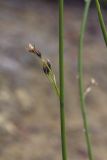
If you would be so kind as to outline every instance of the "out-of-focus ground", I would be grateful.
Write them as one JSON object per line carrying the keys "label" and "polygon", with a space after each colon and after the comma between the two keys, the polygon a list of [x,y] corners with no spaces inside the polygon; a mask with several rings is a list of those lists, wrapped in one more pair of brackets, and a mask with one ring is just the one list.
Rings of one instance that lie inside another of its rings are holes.
{"label": "out-of-focus ground", "polygon": [[[31,55],[27,52],[26,47],[29,42],[34,43],[39,50],[43,53],[43,55],[51,60],[57,79],[58,81],[58,9],[57,4],[45,3],[45,1],[5,1],[0,1],[0,160],[61,160],[60,140],[59,102],[47,79],[42,72],[38,59],[33,55]],[[94,87],[91,93],[88,94],[86,98],[87,110],[93,146],[94,154],[96,160],[106,160],[107,156],[107,51],[100,31],[95,8],[92,7],[89,15],[88,24],[85,41],[84,58],[84,69],[85,87],[90,83],[90,79],[94,77],[98,83],[98,86]],[[88,160],[84,136],[84,133],[79,103],[77,75],[77,61],[79,37],[80,26],[83,8],[79,5],[65,5],[65,96],[66,118],[67,130],[68,140],[67,138],[69,153],[69,159],[78,160]],[[104,13],[106,22],[106,10],[102,13]]]}

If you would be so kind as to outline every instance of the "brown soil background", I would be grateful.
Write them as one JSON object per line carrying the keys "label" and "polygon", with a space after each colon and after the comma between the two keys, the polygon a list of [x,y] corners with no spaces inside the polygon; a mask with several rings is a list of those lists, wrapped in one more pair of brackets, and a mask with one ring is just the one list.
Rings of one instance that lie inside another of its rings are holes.
{"label": "brown soil background", "polygon": [[[0,160],[61,160],[60,141],[60,137],[59,104],[58,100],[48,81],[42,72],[38,59],[32,55],[28,54],[26,47],[29,42],[34,43],[39,50],[43,53],[43,55],[51,60],[56,76],[58,78],[58,9],[57,4],[45,2],[46,1],[5,1],[0,1]],[[84,56],[84,76],[85,88],[89,83],[91,78],[94,77],[98,83],[98,86],[93,88],[92,92],[87,95],[86,100],[86,104],[93,147],[95,160],[106,160],[107,156],[107,79],[107,52],[101,33],[98,22],[96,11],[94,7],[91,7],[85,41]],[[77,58],[78,52],[79,34],[83,8],[80,4],[76,5],[66,5],[65,8],[65,104],[67,132],[68,139],[67,137],[69,155],[69,159],[78,160],[88,160],[81,115],[79,103],[77,76]],[[106,22],[106,10],[102,13],[104,13]]]}

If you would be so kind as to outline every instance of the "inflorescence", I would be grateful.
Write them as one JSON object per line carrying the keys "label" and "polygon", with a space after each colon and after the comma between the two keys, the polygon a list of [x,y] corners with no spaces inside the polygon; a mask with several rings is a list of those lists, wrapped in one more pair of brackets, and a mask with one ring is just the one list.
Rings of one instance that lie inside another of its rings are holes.
{"label": "inflorescence", "polygon": [[45,75],[46,75],[52,86],[55,90],[58,96],[60,96],[59,89],[57,85],[55,75],[52,69],[52,67],[51,63],[49,59],[44,59],[40,51],[35,48],[35,45],[33,45],[30,43],[29,42],[28,49],[29,52],[34,54],[39,58],[42,65],[42,68]]}

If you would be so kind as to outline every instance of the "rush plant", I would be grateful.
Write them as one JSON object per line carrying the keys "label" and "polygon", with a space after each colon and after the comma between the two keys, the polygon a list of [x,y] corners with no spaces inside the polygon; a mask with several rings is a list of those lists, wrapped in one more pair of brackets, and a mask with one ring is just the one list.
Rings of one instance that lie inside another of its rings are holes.
{"label": "rush plant", "polygon": [[[53,70],[52,65],[49,59],[45,59],[42,54],[39,50],[35,48],[35,45],[29,44],[28,49],[30,53],[32,53],[38,57],[40,61],[42,68],[44,74],[45,74],[54,90],[55,90],[57,96],[58,96],[60,107],[60,118],[61,138],[61,146],[62,156],[62,160],[68,160],[67,152],[66,135],[66,130],[65,115],[64,96],[64,0],[59,0],[59,87],[56,82],[56,78]],[[93,152],[92,145],[90,137],[90,131],[88,121],[88,116],[86,112],[86,108],[85,99],[86,94],[91,90],[90,86],[96,84],[95,80],[93,79],[91,79],[91,83],[90,84],[86,90],[84,90],[84,82],[83,63],[84,65],[83,59],[84,39],[87,22],[89,10],[90,8],[91,0],[84,0],[84,4],[85,4],[83,12],[83,17],[81,25],[79,42],[78,59],[78,83],[79,89],[80,103],[80,107],[83,121],[84,131],[86,142],[87,147],[88,155],[89,160],[94,160],[93,156]],[[98,17],[104,40],[107,47],[107,33],[105,24],[103,18],[101,10],[99,1],[97,0],[95,0],[97,12],[98,12]]]}

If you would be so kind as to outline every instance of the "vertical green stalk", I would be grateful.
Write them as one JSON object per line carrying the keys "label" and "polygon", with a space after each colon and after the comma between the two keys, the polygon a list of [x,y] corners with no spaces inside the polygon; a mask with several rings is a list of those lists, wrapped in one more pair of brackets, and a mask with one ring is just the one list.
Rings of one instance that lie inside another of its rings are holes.
{"label": "vertical green stalk", "polygon": [[103,18],[101,11],[100,4],[98,0],[95,0],[96,4],[96,6],[98,14],[99,21],[102,32],[105,42],[105,43],[107,47],[107,33],[105,24]]}
{"label": "vertical green stalk", "polygon": [[78,61],[78,66],[79,82],[79,90],[80,100],[80,104],[82,116],[84,128],[87,147],[89,160],[93,160],[92,148],[90,139],[89,130],[87,116],[85,105],[84,89],[83,76],[83,51],[84,37],[86,26],[88,15],[90,5],[91,1],[92,0],[85,0],[85,6],[83,15],[83,19],[81,27],[80,36],[79,50]]}
{"label": "vertical green stalk", "polygon": [[66,141],[66,137],[65,122],[65,118],[64,103],[64,0],[59,0],[59,71],[60,87],[60,121],[61,125],[60,123],[61,127],[61,137],[62,153],[62,158],[63,160],[67,160],[67,154]]}

